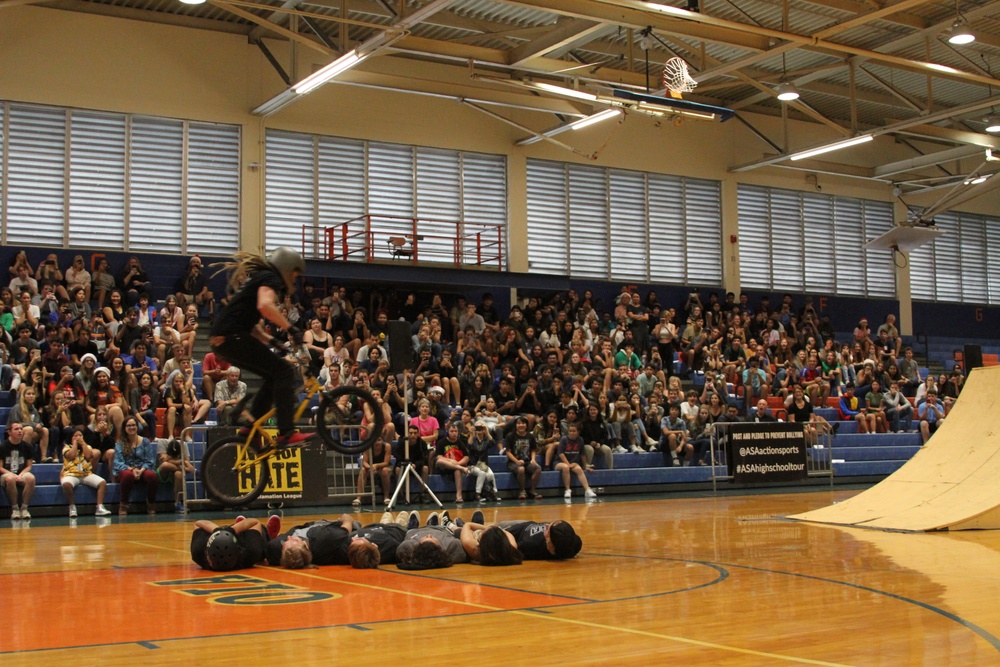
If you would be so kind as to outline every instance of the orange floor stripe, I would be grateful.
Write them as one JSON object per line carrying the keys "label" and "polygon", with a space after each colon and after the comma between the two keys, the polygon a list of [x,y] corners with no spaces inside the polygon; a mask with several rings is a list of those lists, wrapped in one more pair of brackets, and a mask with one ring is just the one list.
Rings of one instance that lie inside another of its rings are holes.
{"label": "orange floor stripe", "polygon": [[96,589],[106,591],[99,623],[40,623],[30,615],[8,617],[4,622],[4,651],[14,651],[215,636],[349,624],[359,626],[371,623],[579,603],[574,599],[402,574],[388,570],[354,570],[343,566],[301,571],[261,568],[225,574],[206,572],[191,566],[177,566],[70,572],[54,572],[0,577],[0,585],[9,599],[31,599],[36,608],[56,608],[67,600],[89,600]]}

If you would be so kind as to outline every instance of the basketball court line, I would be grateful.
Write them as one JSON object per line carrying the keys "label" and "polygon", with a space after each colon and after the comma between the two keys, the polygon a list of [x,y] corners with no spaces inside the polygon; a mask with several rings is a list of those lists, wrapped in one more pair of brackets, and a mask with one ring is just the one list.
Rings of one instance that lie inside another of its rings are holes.
{"label": "basketball court line", "polygon": [[940,615],[965,627],[981,637],[998,651],[1000,651],[1000,639],[983,628],[953,613],[927,603],[897,594],[854,583],[805,574],[766,569],[753,566],[726,564],[730,567],[808,579],[850,587],[897,600],[920,607]]}
{"label": "basketball court line", "polygon": [[[590,605],[669,595],[720,583],[729,577],[723,568],[708,563],[636,556],[629,557],[639,560],[694,562],[713,568],[720,572],[720,576],[711,582],[687,588],[646,595],[602,600],[594,599],[567,604],[560,604],[520,609],[507,609],[463,601],[459,604],[477,607],[484,613],[511,613],[535,619],[541,618],[599,629],[671,641],[760,657],[804,664],[844,667],[843,663],[835,663],[754,650],[625,627],[566,618],[555,615],[550,611],[539,610],[580,607]],[[499,587],[486,583],[464,581],[405,572],[407,576],[466,585],[477,585],[539,595],[548,594],[507,587]],[[352,584],[358,583],[330,579],[302,570],[292,570],[293,575]],[[410,619],[392,619],[359,625],[366,626],[405,622]],[[394,589],[366,584],[357,584],[367,588],[398,592]],[[439,600],[434,597],[405,591],[405,594]],[[582,554],[581,555],[603,556],[603,554]],[[454,615],[443,615],[444,619]],[[454,600],[442,599],[448,603]]]}
{"label": "basketball court line", "polygon": [[[715,580],[687,588],[656,593],[603,600],[576,598],[480,582],[437,577],[387,569],[382,572],[445,582],[567,599],[569,603],[552,605],[552,609],[597,603],[609,603],[669,595],[721,583],[730,576],[726,568],[787,576],[850,587],[920,607],[961,625],[986,641],[996,650],[1000,652],[1000,640],[981,627],[955,614],[916,599],[854,583],[807,574],[746,565],[660,557],[610,553],[582,552],[583,557],[630,559],[637,560],[683,563],[713,568],[720,574]],[[391,587],[322,576],[319,571],[289,571],[265,566],[262,570],[276,570],[300,577],[314,578],[339,584],[406,595],[421,599],[470,607],[470,613],[475,615],[508,612],[535,619],[541,618],[589,627],[707,647],[771,659],[809,664],[838,664],[763,652],[659,633],[566,618],[556,615],[542,607],[505,608],[493,605],[454,600],[444,597],[413,591],[401,591]],[[116,642],[75,646],[65,646],[15,651],[10,654],[57,650],[68,650],[132,644],[153,648],[164,642],[203,638],[207,639],[238,635],[242,633],[230,634],[216,634],[199,637],[172,637],[143,642]],[[320,625],[315,628],[333,628],[339,625],[366,632],[369,626],[418,620],[414,617],[378,620],[365,624],[356,623]],[[133,540],[128,542],[138,546],[187,555],[189,550]],[[104,568],[107,572],[157,567],[151,565],[121,568]],[[283,632],[316,629],[312,628],[283,628],[264,632]],[[420,616],[419,620],[433,618],[452,618],[455,614],[445,614],[438,616]]]}
{"label": "basketball court line", "polygon": [[[509,608],[463,600],[457,600],[415,591],[402,591],[386,586],[327,577],[316,572],[303,570],[284,570],[268,567],[260,569],[276,570],[295,577],[403,595],[419,599],[474,609],[468,615],[510,613],[527,618],[534,622],[539,619],[642,637],[663,640],[727,652],[753,656],[770,660],[813,665],[838,665],[842,664],[733,646],[633,628],[568,618],[543,609],[582,607],[593,604],[608,604],[619,600],[573,601],[567,604],[546,605],[540,608],[536,605],[520,608]],[[163,637],[155,639],[40,648],[11,651],[6,654],[16,654],[103,647],[132,644],[151,649],[158,649],[168,642],[234,637],[246,634],[293,632],[341,627],[365,631],[372,626],[439,618],[454,618],[456,613],[436,615],[421,615],[419,619],[403,618],[376,620],[365,623],[353,622],[267,630],[255,630],[251,633],[223,633],[182,637]],[[462,585],[477,585],[492,589],[490,584],[445,580],[406,573],[412,576]],[[560,596],[543,593],[533,593],[542,596],[556,598]],[[651,558],[647,560],[665,561],[670,559]],[[681,591],[670,591],[659,594],[666,595]],[[210,581],[211,575],[202,577]],[[149,569],[165,569],[154,566]],[[133,570],[142,568],[127,568]]]}
{"label": "basketball court line", "polygon": [[[953,613],[927,603],[908,597],[855,583],[812,575],[731,563],[716,563],[685,559],[675,559],[666,557],[636,556],[621,554],[611,554],[595,553],[589,555],[632,559],[668,561],[699,564],[715,568],[730,568],[795,577],[850,587],[894,599],[923,608],[940,615],[965,627],[979,636],[1000,652],[1000,639],[985,629]],[[668,592],[618,598],[606,602],[621,602],[670,594],[674,592]],[[691,590],[716,583],[721,583],[722,580],[691,588]],[[683,592],[684,588],[675,592]]]}
{"label": "basketball court line", "polygon": [[[644,630],[566,618],[554,613],[551,609],[617,602],[618,599],[599,600],[574,598],[483,583],[384,570],[389,573],[465,586],[477,586],[516,593],[548,597],[554,600],[567,600],[564,604],[542,605],[534,604],[520,608],[509,608],[467,600],[458,600],[418,591],[402,591],[394,587],[325,575],[317,570],[287,570],[263,566],[261,570],[273,570],[295,578],[320,581],[339,586],[348,586],[365,590],[386,592],[435,603],[442,603],[468,609],[471,614],[511,613],[534,620],[541,619],[598,629],[622,632],[636,636],[658,639],[769,659],[802,664],[832,665],[836,663],[789,656]],[[202,638],[206,639],[240,635],[222,632],[217,634],[189,637],[166,637],[135,642],[112,642],[79,646],[75,648],[107,646],[118,644],[135,644],[149,648],[158,648],[166,642]],[[275,629],[268,632],[292,632],[313,629],[327,629],[339,626],[348,627],[362,631],[372,626],[390,623],[409,622],[414,618],[404,618],[373,620],[366,623],[351,622],[342,624],[329,624],[309,627]],[[712,581],[683,589],[662,592],[653,595],[662,596],[715,584],[725,580],[728,576],[724,569],[709,563],[697,563],[714,569],[718,574]],[[137,546],[186,554],[186,550],[141,541],[128,541]],[[69,649],[73,647],[48,647],[10,652],[21,653]],[[420,620],[455,617],[455,613],[436,616],[420,615]],[[667,559],[627,556],[632,559],[668,562],[674,559]],[[612,554],[583,553],[585,557],[622,557]],[[123,569],[136,570],[150,566]],[[210,579],[212,575],[206,574],[205,579]]]}

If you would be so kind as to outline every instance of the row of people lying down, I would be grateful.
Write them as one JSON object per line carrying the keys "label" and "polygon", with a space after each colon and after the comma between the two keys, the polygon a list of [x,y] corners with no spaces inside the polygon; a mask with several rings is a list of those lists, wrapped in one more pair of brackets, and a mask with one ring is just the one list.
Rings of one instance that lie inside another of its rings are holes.
{"label": "row of people lying down", "polygon": [[376,568],[380,565],[396,564],[400,569],[415,570],[439,568],[469,562],[484,565],[516,565],[524,561],[573,558],[582,549],[582,541],[569,522],[504,521],[497,524],[487,524],[482,511],[476,510],[467,523],[460,518],[452,520],[448,512],[432,513],[422,528],[419,512],[401,512],[395,517],[386,511],[378,522],[363,526],[347,513],[336,520],[309,521],[280,534],[280,520],[272,516],[264,526],[258,520],[239,517],[234,525],[221,527],[208,520],[197,520],[190,544],[192,560],[204,569],[226,571],[248,568],[261,563],[293,569],[299,569],[324,565],[349,565],[359,569]]}

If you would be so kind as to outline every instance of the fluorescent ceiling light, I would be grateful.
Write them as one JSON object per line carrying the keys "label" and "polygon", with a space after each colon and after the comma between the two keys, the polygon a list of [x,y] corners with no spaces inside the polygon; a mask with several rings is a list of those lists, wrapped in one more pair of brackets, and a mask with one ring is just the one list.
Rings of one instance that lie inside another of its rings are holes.
{"label": "fluorescent ceiling light", "polygon": [[622,112],[617,109],[607,109],[595,114],[577,120],[570,123],[564,124],[522,139],[515,142],[515,145],[522,146],[533,144],[543,140],[544,138],[553,136],[570,130],[574,130],[594,124],[610,118],[619,116]]}
{"label": "fluorescent ceiling light", "polygon": [[643,5],[652,10],[671,15],[688,18],[696,15],[696,13],[688,10],[672,6],[648,2],[644,2]]}
{"label": "fluorescent ceiling light", "polygon": [[967,179],[962,183],[965,185],[976,185],[984,182],[988,179],[990,175],[981,175],[976,177]]}
{"label": "fluorescent ceiling light", "polygon": [[198,5],[203,4],[207,1],[205,0],[180,0],[183,4],[194,5]]}
{"label": "fluorescent ceiling light", "polygon": [[293,88],[295,93],[301,95],[307,94],[316,88],[331,80],[343,72],[358,64],[362,59],[354,49],[314,73],[297,84]]}
{"label": "fluorescent ceiling light", "polygon": [[966,23],[962,21],[956,21],[949,32],[948,43],[955,45],[963,45],[971,43],[975,41],[975,36],[971,31]]}
{"label": "fluorescent ceiling light", "polygon": [[793,83],[781,83],[776,87],[777,99],[783,101],[792,101],[798,99],[800,95]]}
{"label": "fluorescent ceiling light", "polygon": [[603,111],[570,123],[568,127],[574,130],[578,130],[608,119],[620,117],[621,111],[617,109],[607,109]]}
{"label": "fluorescent ceiling light", "polygon": [[597,101],[597,96],[593,94],[543,82],[526,82],[529,86],[564,96],[587,101]]}
{"label": "fluorescent ceiling light", "polygon": [[1000,116],[995,115],[991,115],[984,119],[986,124],[985,131],[989,133],[1000,133]]}
{"label": "fluorescent ceiling light", "polygon": [[923,63],[923,65],[930,69],[933,69],[942,72],[952,74],[957,74],[961,73],[960,70],[955,69],[955,68],[937,63],[931,63]]}
{"label": "fluorescent ceiling light", "polygon": [[797,153],[790,156],[790,160],[795,161],[834,151],[853,146],[871,141],[874,137],[870,134],[866,134],[843,141],[834,143]]}

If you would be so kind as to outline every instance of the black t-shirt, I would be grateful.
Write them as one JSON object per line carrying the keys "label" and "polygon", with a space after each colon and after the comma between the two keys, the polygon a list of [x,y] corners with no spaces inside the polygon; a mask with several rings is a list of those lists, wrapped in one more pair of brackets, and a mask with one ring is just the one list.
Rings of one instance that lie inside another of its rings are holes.
{"label": "black t-shirt", "polygon": [[211,336],[222,336],[240,333],[249,333],[262,318],[257,305],[257,298],[258,289],[263,286],[271,288],[277,293],[279,301],[283,299],[286,289],[284,281],[278,272],[270,269],[262,269],[252,274],[243,286],[231,297],[230,301],[215,320],[211,329]]}
{"label": "black t-shirt", "polygon": [[83,430],[84,439],[87,445],[102,452],[114,449],[115,445],[114,439],[110,434],[102,435],[94,431],[92,427],[88,427]]}
{"label": "black t-shirt", "polygon": [[290,531],[268,542],[265,548],[267,560],[270,565],[280,566],[282,547],[290,534],[302,537],[308,541],[314,565],[349,564],[347,552],[350,542],[350,536],[347,530],[343,528],[341,524],[322,520],[297,526]]}
{"label": "black t-shirt", "polygon": [[522,461],[527,461],[530,457],[532,452],[537,450],[537,443],[532,433],[526,433],[523,437],[518,435],[516,431],[509,434],[505,440],[506,449],[514,455],[518,459]]}
{"label": "black t-shirt", "polygon": [[350,537],[362,537],[375,544],[379,551],[381,564],[392,564],[396,562],[396,550],[405,538],[406,529],[397,524],[386,524],[379,523],[366,526],[351,534]]}
{"label": "black t-shirt", "polygon": [[210,565],[205,555],[205,550],[210,536],[217,532],[226,531],[234,534],[242,551],[240,560],[234,569],[247,569],[264,560],[265,539],[258,528],[249,529],[238,533],[230,526],[217,528],[211,532],[196,528],[192,535],[190,547],[192,560],[203,569],[217,571],[226,571]]}
{"label": "black t-shirt", "polygon": [[10,361],[13,364],[27,364],[28,362],[30,351],[34,349],[41,349],[38,341],[31,338],[22,339],[20,336],[16,336],[11,344]]}
{"label": "black t-shirt", "polygon": [[6,440],[0,446],[0,461],[2,461],[2,466],[8,471],[15,474],[20,474],[25,468],[29,462],[33,460],[33,447],[23,440],[18,445]]}
{"label": "black t-shirt", "polygon": [[513,535],[516,541],[518,550],[522,553],[525,560],[545,560],[556,559],[555,555],[548,550],[545,537],[545,531],[549,524],[523,521],[508,525],[504,525],[505,529]]}
{"label": "black t-shirt", "polygon": [[455,442],[451,441],[446,437],[441,437],[436,444],[436,452],[438,456],[445,457],[450,450],[457,449],[461,454],[457,459],[453,457],[453,460],[459,460],[468,455],[468,450],[466,444],[460,436]]}
{"label": "black t-shirt", "polygon": [[116,336],[118,347],[122,350],[122,354],[130,354],[134,342],[142,337],[142,328],[137,325],[122,324]]}
{"label": "black t-shirt", "polygon": [[66,345],[66,353],[71,356],[75,355],[77,359],[82,359],[83,355],[90,353],[97,357],[99,356],[99,351],[97,345],[93,340],[88,340],[87,344],[81,344],[78,339]]}
{"label": "black t-shirt", "polygon": [[[414,465],[419,466],[426,465],[428,460],[429,446],[424,440],[418,438],[415,443],[410,443],[409,448],[409,459]],[[405,436],[401,436],[393,446],[393,455],[398,463],[404,460],[406,456]]]}
{"label": "black t-shirt", "polygon": [[787,407],[788,416],[793,417],[796,423],[808,423],[810,420],[813,413],[813,406],[806,400],[802,408],[797,407],[794,399],[791,404]]}

